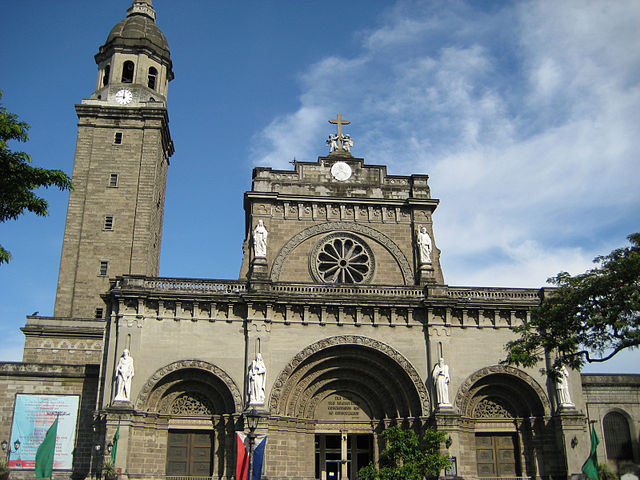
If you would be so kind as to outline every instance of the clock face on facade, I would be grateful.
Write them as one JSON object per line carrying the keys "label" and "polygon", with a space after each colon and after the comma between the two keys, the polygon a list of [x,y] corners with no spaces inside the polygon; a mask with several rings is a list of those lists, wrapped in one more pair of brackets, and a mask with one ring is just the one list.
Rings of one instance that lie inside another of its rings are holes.
{"label": "clock face on facade", "polygon": [[331,168],[331,173],[334,178],[340,181],[346,180],[350,178],[352,174],[352,169],[347,163],[343,162],[336,162]]}
{"label": "clock face on facade", "polygon": [[132,99],[132,92],[127,89],[121,89],[116,93],[115,97],[116,101],[118,104],[123,105],[130,103]]}

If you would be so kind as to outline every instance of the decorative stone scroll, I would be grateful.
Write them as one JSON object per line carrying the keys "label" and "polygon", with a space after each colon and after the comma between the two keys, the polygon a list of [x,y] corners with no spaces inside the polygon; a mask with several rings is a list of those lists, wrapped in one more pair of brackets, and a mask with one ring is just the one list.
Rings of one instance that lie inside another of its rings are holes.
{"label": "decorative stone scroll", "polygon": [[515,416],[510,410],[510,409],[500,398],[490,397],[481,400],[476,406],[473,413],[473,417],[478,418],[492,419],[493,418],[514,418]]}
{"label": "decorative stone scroll", "polygon": [[296,247],[311,237],[328,232],[340,232],[338,231],[358,233],[374,240],[386,248],[396,261],[402,273],[404,284],[407,285],[412,284],[412,270],[409,262],[402,251],[395,242],[385,235],[378,231],[367,226],[351,222],[335,221],[311,226],[294,235],[279,251],[274,261],[271,272],[271,281],[278,282],[285,260]]}
{"label": "decorative stone scroll", "polygon": [[187,392],[187,393],[180,395],[173,403],[170,410],[172,414],[176,415],[195,416],[210,416],[214,414],[214,409],[209,400],[205,397],[197,392]]}
{"label": "decorative stone scroll", "polygon": [[500,365],[493,365],[479,370],[470,375],[461,385],[456,396],[455,405],[459,412],[463,415],[472,416],[470,411],[472,400],[469,395],[470,388],[484,377],[494,374],[501,374],[514,376],[528,385],[534,391],[542,405],[545,416],[549,416],[551,412],[551,406],[548,398],[541,386],[530,376],[521,370],[512,367]]}
{"label": "decorative stone scroll", "polygon": [[407,375],[413,384],[419,397],[422,407],[422,415],[428,415],[430,408],[430,398],[424,383],[413,366],[404,356],[388,345],[373,339],[367,337],[351,335],[342,335],[323,339],[306,347],[293,357],[293,358],[284,368],[274,383],[269,401],[269,407],[270,411],[275,412],[279,411],[279,405],[285,385],[298,366],[309,357],[322,350],[331,347],[341,345],[360,345],[372,348],[386,355],[396,362],[403,370]]}
{"label": "decorative stone scroll", "polygon": [[218,367],[205,361],[197,360],[182,360],[167,365],[157,370],[147,381],[142,388],[136,400],[135,405],[136,410],[142,411],[146,407],[149,396],[157,384],[166,376],[178,370],[187,369],[194,369],[206,371],[218,377],[227,387],[233,399],[235,412],[241,412],[243,408],[242,396],[236,384],[228,374]]}

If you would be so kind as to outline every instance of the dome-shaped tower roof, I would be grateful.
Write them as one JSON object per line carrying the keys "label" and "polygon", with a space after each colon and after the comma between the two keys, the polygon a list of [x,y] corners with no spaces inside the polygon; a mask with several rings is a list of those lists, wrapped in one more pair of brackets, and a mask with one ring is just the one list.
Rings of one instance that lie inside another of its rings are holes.
{"label": "dome-shaped tower roof", "polygon": [[97,63],[111,56],[115,51],[134,52],[146,51],[151,56],[155,57],[163,63],[167,65],[169,73],[169,79],[173,78],[172,64],[168,42],[166,38],[155,22],[156,14],[151,0],[134,0],[131,6],[127,11],[127,16],[112,28],[104,45],[99,50],[95,57]]}

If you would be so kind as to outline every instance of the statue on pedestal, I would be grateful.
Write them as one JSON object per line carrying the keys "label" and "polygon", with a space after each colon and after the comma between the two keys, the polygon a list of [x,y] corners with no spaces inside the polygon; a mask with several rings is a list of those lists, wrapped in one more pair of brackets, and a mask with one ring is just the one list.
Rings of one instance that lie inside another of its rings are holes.
{"label": "statue on pedestal", "polygon": [[266,371],[266,367],[260,353],[257,353],[255,359],[250,363],[248,374],[248,387],[249,405],[263,405],[265,401],[265,391]]}
{"label": "statue on pedestal", "polygon": [[124,349],[117,366],[115,375],[116,379],[116,393],[113,401],[124,401],[129,402],[131,393],[131,384],[134,373],[134,363],[133,359],[130,355],[128,349]]}
{"label": "statue on pedestal", "polygon": [[449,368],[445,363],[443,358],[440,358],[433,370],[433,380],[436,391],[438,406],[451,406],[448,387],[450,381]]}
{"label": "statue on pedestal", "polygon": [[259,220],[254,230],[253,237],[254,257],[266,257],[267,253],[267,242],[268,232],[264,225],[263,220]]}
{"label": "statue on pedestal", "polygon": [[425,226],[421,226],[419,230],[417,237],[417,243],[420,259],[420,264],[428,264],[432,263],[431,257],[432,247],[432,242],[430,237]]}
{"label": "statue on pedestal", "polygon": [[571,399],[570,395],[569,386],[569,374],[568,370],[566,366],[562,366],[558,372],[558,376],[556,380],[556,390],[558,403],[560,407],[573,407],[575,406]]}

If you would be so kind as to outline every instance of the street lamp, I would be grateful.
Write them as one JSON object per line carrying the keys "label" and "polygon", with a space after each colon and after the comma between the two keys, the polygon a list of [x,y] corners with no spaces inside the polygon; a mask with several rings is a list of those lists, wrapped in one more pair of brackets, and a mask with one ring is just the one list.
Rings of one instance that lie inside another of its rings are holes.
{"label": "street lamp", "polygon": [[21,443],[19,439],[15,440],[13,446],[13,451],[6,440],[3,440],[0,444],[3,451],[4,452],[6,452],[7,462],[8,463],[12,452],[17,452],[20,447]]}
{"label": "street lamp", "polygon": [[253,466],[253,462],[254,448],[255,440],[257,436],[255,432],[259,424],[260,418],[260,413],[255,410],[257,409],[253,408],[245,412],[245,417],[247,421],[247,425],[249,429],[248,437],[249,441],[249,453],[248,476],[248,480],[253,480],[252,470]]}

